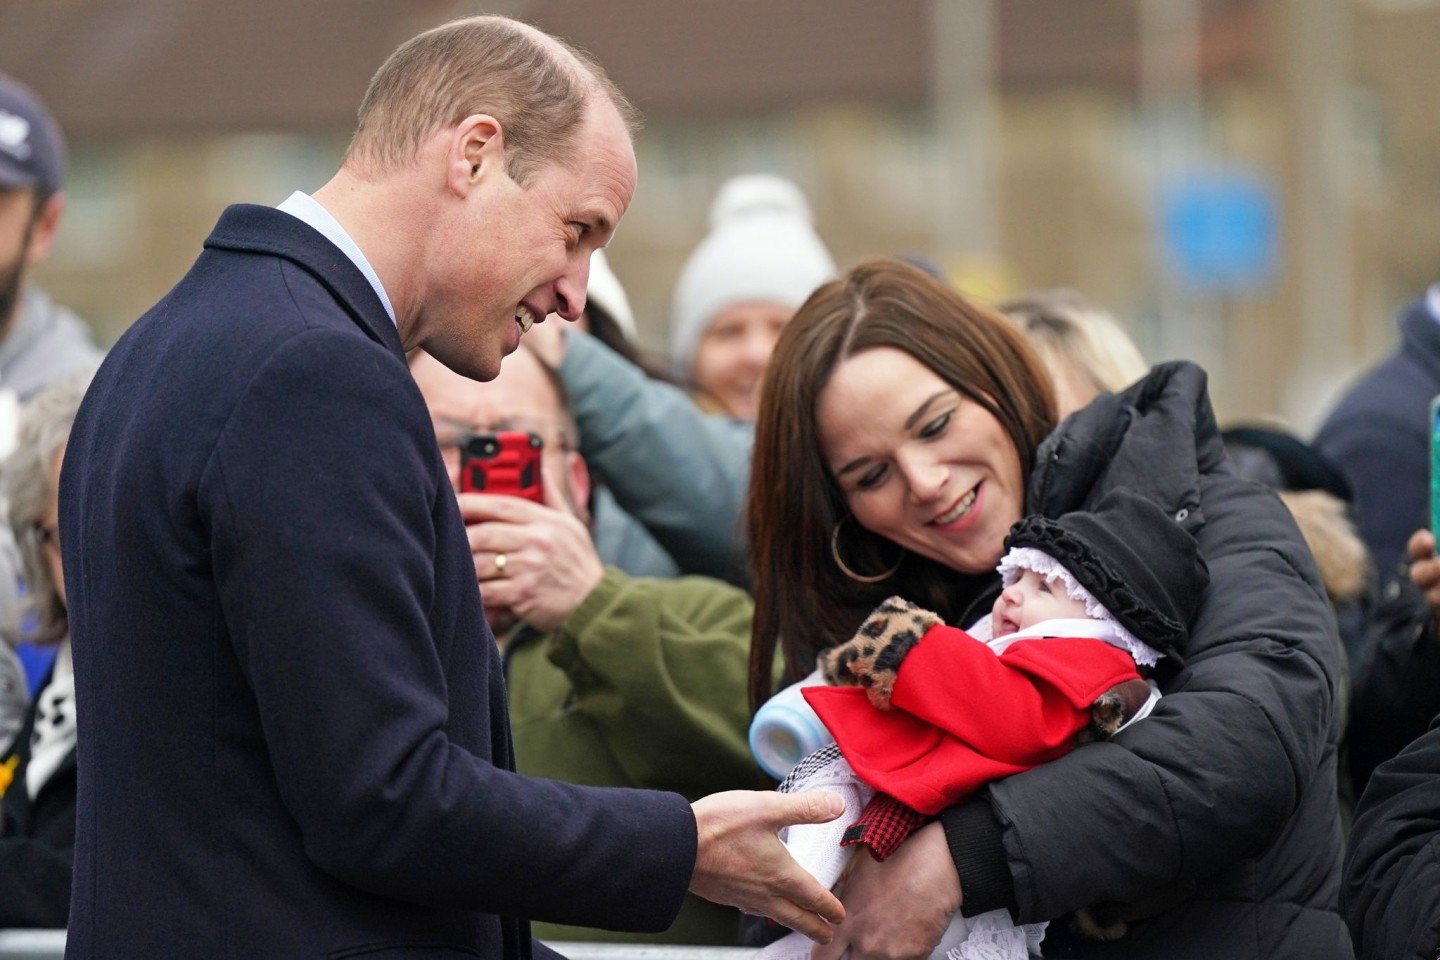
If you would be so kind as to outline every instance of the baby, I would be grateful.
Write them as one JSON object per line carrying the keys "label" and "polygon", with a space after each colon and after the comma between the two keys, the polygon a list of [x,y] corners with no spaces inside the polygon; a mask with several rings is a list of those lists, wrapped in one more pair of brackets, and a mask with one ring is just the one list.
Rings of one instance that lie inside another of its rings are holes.
{"label": "baby", "polygon": [[[914,828],[993,781],[1058,758],[1079,744],[1106,739],[1150,712],[1160,692],[1142,677],[1164,656],[1177,654],[1208,581],[1208,571],[1191,536],[1165,511],[1136,495],[1116,490],[1090,512],[1070,513],[1056,520],[1029,516],[1012,527],[999,568],[1003,588],[989,615],[967,631],[944,625],[936,615],[894,596],[877,607],[848,642],[820,654],[818,665],[830,686],[805,687],[803,694],[837,741],[799,764],[779,788],[786,791],[829,789],[846,796],[847,813],[833,823],[790,827],[783,836],[795,858],[828,886],[840,883],[856,844],[884,860]],[[1038,951],[1046,924],[1015,925],[1006,909],[970,917],[956,916],[932,957],[953,960],[1020,960]],[[1124,935],[1124,923],[1080,910],[1074,922],[1083,933],[1104,940]],[[765,960],[809,957],[808,940],[791,933],[760,953]]]}

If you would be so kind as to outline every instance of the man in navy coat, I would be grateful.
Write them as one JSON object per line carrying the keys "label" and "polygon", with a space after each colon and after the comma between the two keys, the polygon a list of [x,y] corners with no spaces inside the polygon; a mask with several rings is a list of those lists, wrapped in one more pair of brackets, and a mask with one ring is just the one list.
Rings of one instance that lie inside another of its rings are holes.
{"label": "man in navy coat", "polygon": [[843,908],[787,857],[773,834],[784,822],[825,821],[838,813],[836,797],[734,792],[689,803],[676,794],[573,786],[514,774],[499,658],[484,618],[471,553],[425,405],[406,368],[405,351],[421,346],[457,372],[489,380],[529,327],[553,312],[571,321],[583,310],[589,255],[608,240],[631,198],[636,175],[624,100],[594,64],[551,37],[503,18],[473,18],[434,29],[404,44],[375,75],[341,171],[312,197],[296,193],[278,209],[241,205],[226,210],[190,273],[119,340],[97,376],[75,424],[62,473],[61,530],[78,685],[80,771],[76,865],[67,958],[531,957],[528,918],[646,932],[667,926],[687,889],[824,937]]}

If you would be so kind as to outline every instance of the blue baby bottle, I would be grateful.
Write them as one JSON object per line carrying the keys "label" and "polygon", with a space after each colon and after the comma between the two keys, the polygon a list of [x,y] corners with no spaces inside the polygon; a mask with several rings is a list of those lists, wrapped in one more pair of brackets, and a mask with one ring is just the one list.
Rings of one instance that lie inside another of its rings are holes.
{"label": "blue baby bottle", "polygon": [[801,689],[806,686],[824,684],[824,679],[818,669],[809,676],[785,688],[761,705],[752,721],[749,732],[750,748],[761,768],[774,779],[781,780],[806,756],[831,743],[835,740],[803,697]]}

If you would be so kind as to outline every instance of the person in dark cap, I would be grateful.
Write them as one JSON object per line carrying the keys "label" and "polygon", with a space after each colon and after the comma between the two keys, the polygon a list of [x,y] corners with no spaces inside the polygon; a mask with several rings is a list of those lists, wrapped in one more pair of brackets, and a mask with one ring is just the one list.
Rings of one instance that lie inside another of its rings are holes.
{"label": "person in dark cap", "polygon": [[26,282],[28,271],[48,254],[64,208],[63,181],[66,151],[57,125],[35,94],[10,77],[0,73],[0,387],[23,401],[46,385],[98,364],[101,356],[83,322],[70,311],[53,303],[41,289]]}
{"label": "person in dark cap", "polygon": [[[847,795],[847,814],[830,824],[789,828],[784,835],[795,856],[823,882],[836,882],[847,860],[836,848],[863,845],[882,860],[916,827],[986,784],[1056,758],[1078,744],[1111,739],[1123,726],[1147,716],[1160,697],[1158,686],[1145,680],[1162,658],[1178,664],[1191,620],[1209,583],[1208,569],[1191,535],[1160,507],[1129,491],[1115,490],[1090,511],[1076,511],[1054,519],[1028,515],[1012,527],[998,568],[1004,587],[989,617],[968,631],[944,625],[938,616],[896,596],[885,601],[865,620],[851,641],[821,653],[818,664],[829,686],[805,687],[805,697],[837,741],[803,761],[781,787],[782,791],[823,788]],[[1047,924],[1015,925],[1006,909],[966,918],[957,913],[931,957],[944,958],[970,937],[979,937],[1019,960],[1036,951]],[[1098,906],[1077,913],[1069,929],[1083,938],[1114,939],[1125,931],[1123,917]],[[763,960],[809,956],[804,938],[787,937],[767,947]]]}
{"label": "person in dark cap", "polygon": [[[41,289],[27,281],[29,270],[48,254],[64,207],[62,185],[66,153],[58,127],[32,91],[0,72],[0,458],[15,446],[19,421],[18,408],[45,387],[94,367],[102,357],[83,322],[72,312],[55,304]],[[12,644],[20,641],[22,602],[17,587],[21,564],[14,533],[0,521],[0,653],[0,748],[4,747],[18,729],[26,704],[25,672]],[[31,680],[40,680],[53,654],[43,652],[32,657]]]}

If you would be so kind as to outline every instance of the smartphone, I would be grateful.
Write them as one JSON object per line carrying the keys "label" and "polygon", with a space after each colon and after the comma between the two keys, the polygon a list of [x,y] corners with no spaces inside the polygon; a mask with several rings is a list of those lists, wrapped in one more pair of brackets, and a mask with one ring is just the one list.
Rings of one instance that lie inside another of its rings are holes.
{"label": "smartphone", "polygon": [[466,439],[461,448],[460,488],[462,492],[475,492],[516,496],[540,503],[544,502],[541,465],[542,439],[535,433],[516,431],[475,434]]}
{"label": "smartphone", "polygon": [[1430,460],[1429,485],[1430,526],[1440,544],[1440,394],[1430,401],[1429,412]]}

